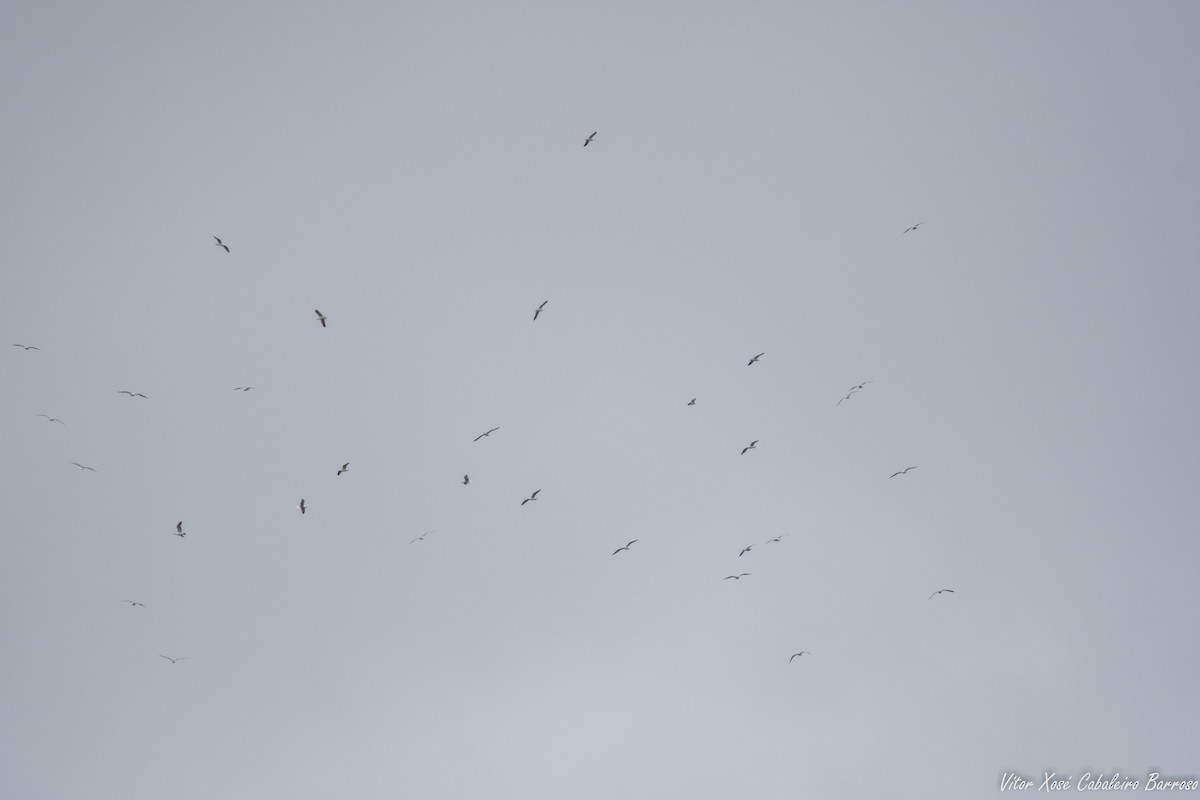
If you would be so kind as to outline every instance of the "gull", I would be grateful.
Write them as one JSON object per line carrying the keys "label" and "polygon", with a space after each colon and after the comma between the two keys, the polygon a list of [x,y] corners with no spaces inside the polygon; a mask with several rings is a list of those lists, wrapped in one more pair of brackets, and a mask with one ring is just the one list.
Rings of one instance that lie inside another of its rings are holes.
{"label": "gull", "polygon": [[742,549],[739,553],[739,558],[746,553],[751,551],[754,545],[748,545]]}
{"label": "gull", "polygon": [[932,599],[933,596],[940,594],[944,592],[950,593],[954,593],[954,589],[940,589],[931,594],[928,599]]}
{"label": "gull", "polygon": [[902,232],[902,235],[908,233],[908,232],[918,230],[919,226],[925,224],[925,221],[921,221],[909,227]]}
{"label": "gull", "polygon": [[222,247],[227,253],[231,252],[229,247],[224,244],[222,240],[214,235],[215,242],[216,246]]}
{"label": "gull", "polygon": [[241,391],[246,392],[256,388],[252,386],[246,386],[244,387],[234,387],[233,391]]}
{"label": "gull", "polygon": [[545,306],[548,302],[548,299],[538,306],[535,312],[533,319],[535,321],[543,310]]}
{"label": "gull", "polygon": [[889,476],[889,479],[893,478],[899,475],[907,474],[911,469],[918,468],[917,466],[911,466],[903,470],[896,472]]}
{"label": "gull", "polygon": [[693,397],[687,404],[688,406],[692,406],[696,405],[697,399],[697,398]]}
{"label": "gull", "polygon": [[298,506],[299,510],[301,511],[302,515],[306,513],[306,503],[304,498],[301,498],[300,502]]}
{"label": "gull", "polygon": [[185,538],[187,534],[183,529],[183,522],[179,521],[176,527],[176,531],[175,535],[181,538]]}
{"label": "gull", "polygon": [[802,651],[792,655],[789,659],[789,663],[797,657],[801,656],[805,654],[812,654],[808,651]]}
{"label": "gull", "polygon": [[537,494],[541,491],[540,489],[533,492],[530,497],[522,501],[520,505],[524,506],[523,505],[529,502],[537,499]]}
{"label": "gull", "polygon": [[788,534],[783,534],[765,542],[764,543],[780,542],[782,538]]}
{"label": "gull", "polygon": [[470,482],[469,475],[464,475],[463,478],[463,485],[468,485]]}
{"label": "gull", "polygon": [[748,366],[753,364],[757,362],[766,352],[759,354],[755,356],[748,362]]}
{"label": "gull", "polygon": [[121,390],[117,393],[126,394],[132,397],[140,397],[144,399],[148,399],[147,396],[141,393],[137,393],[127,390]]}
{"label": "gull", "polygon": [[174,658],[159,654],[160,656],[172,662],[173,664],[180,660],[184,660],[189,657],[180,657]]}
{"label": "gull", "polygon": [[634,539],[629,542],[624,546],[613,551],[612,555],[616,555],[618,553],[622,551],[628,551],[633,543],[637,542],[639,539]]}
{"label": "gull", "polygon": [[743,577],[751,575],[751,573],[739,573],[741,574],[727,576],[721,580],[726,580],[730,579],[739,580]]}
{"label": "gull", "polygon": [[595,131],[588,136],[587,136],[584,142],[583,146],[586,147],[594,138],[597,135],[598,131]]}
{"label": "gull", "polygon": [[338,477],[345,472],[349,471],[349,462],[345,462],[342,466],[337,472]]}
{"label": "gull", "polygon": [[143,603],[130,600],[123,600],[120,602],[123,602],[131,604],[131,607],[135,607],[139,606],[144,607]]}
{"label": "gull", "polygon": [[437,531],[428,531],[416,538],[415,538],[408,543],[411,544],[420,541],[424,541],[425,537]]}
{"label": "gull", "polygon": [[38,414],[38,416],[44,417],[50,422],[57,422],[65,426],[65,422],[58,418],[51,417],[45,414]]}
{"label": "gull", "polygon": [[22,344],[13,344],[12,346],[18,347],[22,348],[27,351],[32,350],[40,350],[40,348],[35,346],[30,346]]}
{"label": "gull", "polygon": [[853,391],[860,390],[864,389],[866,384],[873,382],[873,380],[867,380],[857,385],[850,387],[849,391]]}
{"label": "gull", "polygon": [[315,310],[315,314],[316,314],[323,328],[326,327],[326,323],[327,317],[318,310]]}
{"label": "gull", "polygon": [[840,406],[840,403],[844,401],[849,399],[857,391],[852,390],[839,400],[835,406]]}
{"label": "gull", "polygon": [[78,467],[82,470],[97,471],[89,466],[83,465],[77,462],[72,462],[68,462]]}
{"label": "gull", "polygon": [[748,450],[756,449],[756,445],[759,440],[753,440],[750,444],[741,451],[741,455],[744,455]]}
{"label": "gull", "polygon": [[476,442],[483,438],[490,436],[491,433],[500,429],[499,427],[495,427],[483,433],[476,437],[472,440]]}

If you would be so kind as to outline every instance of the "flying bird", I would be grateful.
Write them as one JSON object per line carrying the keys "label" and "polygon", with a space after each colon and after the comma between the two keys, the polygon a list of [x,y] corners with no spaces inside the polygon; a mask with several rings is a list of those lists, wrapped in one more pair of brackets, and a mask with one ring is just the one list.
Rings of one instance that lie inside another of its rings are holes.
{"label": "flying bird", "polygon": [[29,346],[21,344],[13,344],[12,346],[18,347],[22,348],[27,351],[32,350],[40,350],[40,348],[36,346]]}
{"label": "flying bird", "polygon": [[483,438],[490,436],[491,433],[500,429],[499,427],[495,427],[483,433],[476,437],[472,440],[476,442]]}
{"label": "flying bird", "polygon": [[928,599],[932,599],[932,597],[940,594],[944,592],[949,593],[954,593],[954,589],[940,589],[931,594]]}
{"label": "flying bird", "polygon": [[840,406],[840,403],[846,400],[850,399],[851,396],[857,392],[853,390],[849,392],[836,403],[835,406]]}
{"label": "flying bird", "polygon": [[739,558],[746,553],[751,551],[754,545],[748,545],[742,549],[739,553]]}
{"label": "flying bird", "polygon": [[246,386],[244,387],[234,387],[233,391],[241,391],[246,392],[256,388],[252,386]]}
{"label": "flying bird", "polygon": [[298,506],[299,510],[301,511],[302,515],[306,513],[306,503],[304,498],[301,498],[300,502]]}
{"label": "flying bird", "polygon": [[144,607],[143,603],[130,600],[123,600],[120,602],[123,602],[131,604],[131,607],[135,607],[139,606]]}
{"label": "flying bird", "polygon": [[223,248],[227,253],[231,252],[229,247],[225,244],[223,242],[220,238],[214,235],[215,242],[216,246]]}
{"label": "flying bird", "polygon": [[588,136],[587,136],[583,144],[585,148],[595,137],[599,131],[595,131]]}
{"label": "flying bird", "polygon": [[789,664],[797,657],[799,657],[805,654],[812,654],[808,651],[802,651],[792,655],[789,659]]}
{"label": "flying bird", "polygon": [[548,302],[548,299],[538,306],[535,312],[533,319],[535,321],[543,310],[545,306]]}
{"label": "flying bird", "polygon": [[903,470],[896,472],[889,476],[889,479],[893,478],[897,476],[907,474],[911,469],[918,468],[917,466],[911,466]]}
{"label": "flying bird", "polygon": [[873,380],[867,380],[857,385],[850,387],[849,391],[853,391],[860,390],[864,389],[866,384],[873,382]]}
{"label": "flying bird", "polygon": [[772,539],[768,540],[763,544],[767,543],[780,542],[782,538],[783,538],[788,534],[783,534]]}
{"label": "flying bird", "polygon": [[726,580],[730,579],[739,580],[743,577],[751,575],[751,573],[739,573],[741,574],[727,576],[721,580]]}
{"label": "flying bird", "polygon": [[618,553],[622,551],[628,551],[633,543],[637,542],[639,539],[634,539],[629,542],[624,546],[613,551],[612,555],[616,555]]}
{"label": "flying bird", "polygon": [[696,405],[697,399],[697,398],[693,397],[687,404],[688,406],[692,406]]}
{"label": "flying bird", "polygon": [[178,521],[176,528],[176,532],[174,535],[178,536],[182,538],[186,537],[186,533],[183,529],[183,521]]}
{"label": "flying bird", "polygon": [[189,657],[180,657],[174,658],[159,654],[160,656],[172,662],[173,664],[180,660],[184,660]]}
{"label": "flying bird", "polygon": [[437,531],[429,531],[410,541],[409,544],[411,544],[420,541],[424,541],[425,537]]}
{"label": "flying bird", "polygon": [[752,365],[758,361],[766,352],[759,354],[755,356],[748,362],[748,366]]}
{"label": "flying bird", "polygon": [[538,494],[541,490],[540,489],[533,492],[529,498],[527,498],[521,502],[522,506],[528,502],[536,500]]}
{"label": "flying bird", "polygon": [[349,462],[345,462],[339,470],[338,468],[337,475],[339,476],[345,472],[349,471]]}
{"label": "flying bird", "polygon": [[318,310],[315,310],[315,314],[316,314],[323,328],[326,327],[326,323],[327,317]]}
{"label": "flying bird", "polygon": [[463,485],[469,485],[470,482],[469,475],[464,475],[463,478]]}
{"label": "flying bird", "polygon": [[117,393],[126,394],[132,397],[140,397],[144,399],[148,399],[147,396],[141,393],[137,393],[127,390],[121,390]]}
{"label": "flying bird", "polygon": [[56,422],[65,426],[65,422],[58,418],[51,417],[45,414],[38,414],[38,416],[44,417],[50,422]]}
{"label": "flying bird", "polygon": [[756,449],[756,445],[759,440],[754,440],[746,447],[741,451],[741,455],[744,455],[748,450]]}
{"label": "flying bird", "polygon": [[909,227],[902,232],[902,235],[908,233],[908,232],[918,230],[919,226],[925,224],[925,221],[921,221]]}
{"label": "flying bird", "polygon": [[68,463],[70,463],[78,467],[82,470],[97,471],[93,468],[81,464],[73,461]]}

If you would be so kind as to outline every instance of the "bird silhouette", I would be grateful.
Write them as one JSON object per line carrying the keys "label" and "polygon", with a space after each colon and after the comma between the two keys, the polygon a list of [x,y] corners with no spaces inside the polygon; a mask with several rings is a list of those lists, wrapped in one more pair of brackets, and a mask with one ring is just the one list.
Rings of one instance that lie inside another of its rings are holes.
{"label": "bird silhouette", "polygon": [[89,466],[83,465],[77,462],[72,462],[68,462],[76,466],[82,470],[86,470],[95,472],[98,471]]}
{"label": "bird silhouette", "polygon": [[337,472],[338,477],[345,472],[349,471],[349,462],[345,462],[342,466]]}
{"label": "bird silhouette", "polygon": [[495,427],[483,433],[476,437],[472,440],[476,442],[483,438],[490,436],[491,433],[500,429],[499,427]]}
{"label": "bird silhouette", "polygon": [[408,543],[411,544],[420,541],[424,541],[425,537],[437,531],[428,531],[420,536],[415,538]]}
{"label": "bird silhouette", "polygon": [[599,131],[595,131],[588,136],[587,136],[583,144],[584,148],[594,139],[598,132]]}
{"label": "bird silhouette", "polygon": [[182,538],[186,537],[186,533],[183,529],[183,521],[178,521],[176,528],[176,532],[174,535],[178,536]]}
{"label": "bird silhouette", "polygon": [[697,401],[697,398],[693,397],[687,404],[688,406],[692,406],[696,405]]}
{"label": "bird silhouette", "polygon": [[36,346],[30,346],[22,344],[14,344],[11,346],[22,348],[27,351],[32,350],[40,350],[40,348]]}
{"label": "bird silhouette", "polygon": [[932,599],[932,597],[938,595],[942,593],[954,593],[954,589],[940,589],[931,594],[928,599]]}
{"label": "bird silhouette", "polygon": [[234,387],[233,391],[240,391],[247,392],[256,388],[252,386],[246,386],[244,387]]}
{"label": "bird silhouette", "polygon": [[624,546],[619,548],[612,553],[614,556],[618,553],[622,551],[628,551],[633,543],[638,542],[638,538],[630,541]]}
{"label": "bird silhouette", "polygon": [[173,664],[180,660],[185,660],[189,657],[180,657],[174,658],[159,654],[160,656],[172,662]]}
{"label": "bird silhouette", "polygon": [[229,247],[225,244],[223,242],[220,238],[214,235],[215,242],[216,246],[222,247],[227,253],[231,252]]}
{"label": "bird silhouette", "polygon": [[904,475],[908,473],[912,469],[919,468],[916,466],[911,466],[900,471],[896,472],[889,476],[889,479],[893,478],[900,475]]}
{"label": "bird silhouette", "polygon": [[926,223],[923,221],[915,224],[905,229],[902,233],[902,235],[908,233],[908,232],[917,230],[920,226]]}
{"label": "bird silhouette", "polygon": [[298,506],[299,510],[301,511],[302,515],[306,513],[306,502],[304,498],[301,498],[300,502]]}
{"label": "bird silhouette", "polygon": [[140,397],[144,399],[148,399],[147,396],[141,393],[138,393],[127,390],[121,390],[117,392],[119,393],[129,395],[131,398],[136,397]]}
{"label": "bird silhouette", "polygon": [[533,492],[530,497],[522,501],[520,505],[524,506],[523,505],[529,502],[536,500],[538,494],[541,490],[540,489]]}
{"label": "bird silhouette", "polygon": [[739,558],[746,553],[751,551],[754,545],[748,545],[742,549],[739,553]]}
{"label": "bird silhouette", "polygon": [[840,406],[841,402],[850,399],[851,396],[857,392],[857,390],[851,390],[836,403],[835,406]]}
{"label": "bird silhouette", "polygon": [[754,440],[747,446],[741,451],[741,455],[744,455],[748,450],[756,449],[756,445],[759,440]]}
{"label": "bird silhouette", "polygon": [[469,475],[464,475],[463,478],[463,485],[469,485],[470,482]]}
{"label": "bird silhouette", "polygon": [[548,302],[548,300],[540,304],[535,311],[534,315],[533,320],[536,321],[538,317],[543,310],[545,306]]}
{"label": "bird silhouette", "polygon": [[764,544],[767,543],[780,542],[782,538],[783,538],[788,534],[783,534],[772,539],[766,541]]}
{"label": "bird silhouette", "polygon": [[805,654],[812,654],[808,651],[802,651],[792,655],[789,659],[789,663],[797,657],[799,657]]}
{"label": "bird silhouette", "polygon": [[315,310],[315,314],[316,314],[322,327],[327,327],[326,323],[327,319],[326,315],[319,311],[320,310]]}
{"label": "bird silhouette", "polygon": [[131,607],[135,607],[139,606],[144,607],[143,603],[130,600],[123,600],[120,602],[130,603]]}
{"label": "bird silhouette", "polygon": [[755,356],[748,362],[748,366],[752,365],[758,361],[766,352],[759,354]]}
{"label": "bird silhouette", "polygon": [[55,418],[45,414],[38,414],[38,416],[44,417],[50,422],[56,422],[65,426],[65,422],[58,418]]}
{"label": "bird silhouette", "polygon": [[727,576],[721,580],[726,580],[730,579],[739,580],[743,577],[751,575],[751,573],[739,573],[741,574]]}

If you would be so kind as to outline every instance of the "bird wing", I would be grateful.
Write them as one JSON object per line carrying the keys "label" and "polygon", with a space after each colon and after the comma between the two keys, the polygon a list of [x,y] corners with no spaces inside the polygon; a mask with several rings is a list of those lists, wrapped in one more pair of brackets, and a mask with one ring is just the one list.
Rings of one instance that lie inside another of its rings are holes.
{"label": "bird wing", "polygon": [[540,489],[534,491],[531,496],[531,499],[536,498],[540,491]]}

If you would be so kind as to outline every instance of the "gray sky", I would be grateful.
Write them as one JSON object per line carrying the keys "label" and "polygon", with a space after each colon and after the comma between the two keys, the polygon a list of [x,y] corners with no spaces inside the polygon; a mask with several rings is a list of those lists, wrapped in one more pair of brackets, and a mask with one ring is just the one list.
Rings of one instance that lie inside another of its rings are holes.
{"label": "gray sky", "polygon": [[1200,7],[1193,3],[526,3],[90,4],[22,2],[0,11],[3,207],[0,565],[0,790],[14,799],[604,798],[989,797],[1001,772],[1198,775],[1200,379],[1197,367],[1200,218]]}

